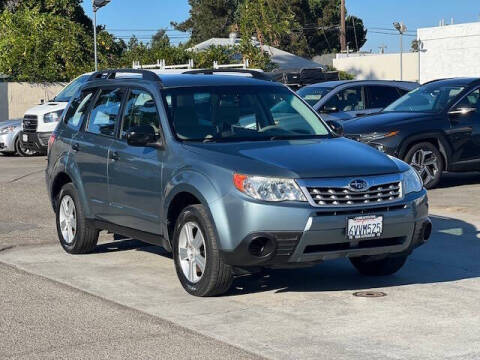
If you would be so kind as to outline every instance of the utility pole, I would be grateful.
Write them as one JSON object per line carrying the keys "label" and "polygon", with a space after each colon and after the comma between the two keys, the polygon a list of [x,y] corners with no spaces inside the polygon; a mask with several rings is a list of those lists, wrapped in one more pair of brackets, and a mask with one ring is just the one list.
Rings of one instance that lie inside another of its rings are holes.
{"label": "utility pole", "polygon": [[386,47],[387,49],[387,45],[383,44],[382,44],[379,46],[378,47],[380,50],[380,54],[384,54],[385,52]]}
{"label": "utility pole", "polygon": [[98,67],[97,46],[97,10],[107,5],[111,0],[92,0],[92,4],[94,16],[94,26],[93,24],[94,30],[94,53],[95,71],[98,71]]}
{"label": "utility pole", "polygon": [[399,32],[400,36],[400,80],[403,80],[403,34],[406,32],[407,28],[403,22],[394,22],[393,25],[395,29]]}
{"label": "utility pole", "polygon": [[345,0],[341,0],[341,15],[340,34],[340,40],[341,52],[345,52],[346,50],[346,26],[345,19],[346,15]]}

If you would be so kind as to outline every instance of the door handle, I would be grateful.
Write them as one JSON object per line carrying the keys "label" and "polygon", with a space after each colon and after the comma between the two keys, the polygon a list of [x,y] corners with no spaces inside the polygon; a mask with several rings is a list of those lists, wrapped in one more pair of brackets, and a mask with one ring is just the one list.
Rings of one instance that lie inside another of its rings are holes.
{"label": "door handle", "polygon": [[72,146],[72,150],[76,152],[79,151],[80,146],[79,145],[78,143],[74,143]]}
{"label": "door handle", "polygon": [[120,160],[118,159],[120,158],[118,152],[114,151],[110,152],[110,159],[114,161]]}

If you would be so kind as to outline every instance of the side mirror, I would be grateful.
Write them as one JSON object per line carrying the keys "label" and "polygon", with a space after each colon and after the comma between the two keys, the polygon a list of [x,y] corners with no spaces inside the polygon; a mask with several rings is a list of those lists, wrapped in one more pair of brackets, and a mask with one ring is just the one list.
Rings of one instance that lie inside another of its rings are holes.
{"label": "side mirror", "polygon": [[462,107],[458,108],[455,108],[448,112],[449,116],[454,117],[458,117],[466,115],[477,111],[477,108],[469,107]]}
{"label": "side mirror", "polygon": [[334,106],[329,106],[325,105],[324,107],[323,105],[321,112],[327,113],[331,113],[338,112],[338,108]]}
{"label": "side mirror", "polygon": [[45,103],[45,98],[44,100],[43,98],[39,100],[39,104],[42,105]]}
{"label": "side mirror", "polygon": [[340,122],[333,120],[327,120],[326,122],[333,132],[339,136],[344,136],[344,130],[343,126]]}
{"label": "side mirror", "polygon": [[127,143],[132,146],[141,147],[149,146],[153,146],[156,142],[156,136],[155,131],[153,127],[149,125],[140,125],[142,126],[137,126],[130,129],[126,134]]}

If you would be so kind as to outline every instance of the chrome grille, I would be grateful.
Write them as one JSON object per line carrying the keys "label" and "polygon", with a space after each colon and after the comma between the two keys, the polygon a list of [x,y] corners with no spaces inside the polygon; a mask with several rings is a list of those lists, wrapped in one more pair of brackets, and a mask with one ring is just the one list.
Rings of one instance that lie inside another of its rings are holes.
{"label": "chrome grille", "polygon": [[23,131],[26,132],[36,132],[37,128],[38,121],[38,117],[35,115],[25,115],[23,121]]}
{"label": "chrome grille", "polygon": [[377,184],[368,188],[364,191],[354,191],[347,187],[307,187],[307,190],[314,203],[319,206],[341,206],[364,205],[368,204],[372,205],[385,203],[397,200],[402,198],[402,186],[401,181],[396,181],[383,184]]}

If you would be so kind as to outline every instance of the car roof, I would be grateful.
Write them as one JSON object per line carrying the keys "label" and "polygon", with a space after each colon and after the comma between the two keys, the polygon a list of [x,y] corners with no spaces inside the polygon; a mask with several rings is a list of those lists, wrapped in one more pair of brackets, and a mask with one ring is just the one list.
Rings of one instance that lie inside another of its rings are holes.
{"label": "car roof", "polygon": [[423,85],[432,84],[438,84],[450,86],[469,86],[474,85],[478,83],[480,83],[480,78],[466,77],[460,77],[456,78],[451,78],[439,79],[424,83]]}
{"label": "car roof", "polygon": [[211,74],[206,75],[202,74],[158,74],[158,75],[162,82],[164,88],[183,87],[208,86],[238,86],[247,85],[252,86],[256,85],[267,86],[285,86],[275,82],[257,79],[248,76],[236,74],[229,75]]}
{"label": "car roof", "polygon": [[411,87],[414,85],[418,86],[418,84],[414,82],[407,81],[385,80],[339,80],[335,81],[329,81],[313,84],[306,87],[319,87],[334,88],[345,84],[360,85],[385,85],[405,87]]}

